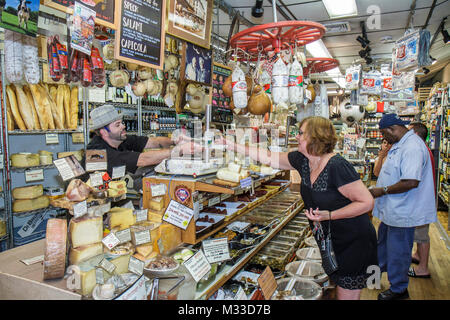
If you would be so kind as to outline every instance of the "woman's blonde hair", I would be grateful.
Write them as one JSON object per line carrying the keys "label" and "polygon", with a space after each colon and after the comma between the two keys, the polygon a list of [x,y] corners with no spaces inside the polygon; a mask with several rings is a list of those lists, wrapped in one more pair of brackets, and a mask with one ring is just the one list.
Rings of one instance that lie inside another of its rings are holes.
{"label": "woman's blonde hair", "polygon": [[306,138],[307,142],[306,150],[309,154],[315,156],[320,156],[328,153],[332,153],[334,149],[337,142],[337,137],[334,126],[330,120],[326,118],[318,116],[312,116],[303,119],[299,125],[300,129],[304,123],[306,126],[304,134]]}

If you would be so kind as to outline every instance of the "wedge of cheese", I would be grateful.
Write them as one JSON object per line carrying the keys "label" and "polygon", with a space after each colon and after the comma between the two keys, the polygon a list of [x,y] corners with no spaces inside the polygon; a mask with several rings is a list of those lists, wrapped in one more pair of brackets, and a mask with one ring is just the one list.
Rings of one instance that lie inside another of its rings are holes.
{"label": "wedge of cheese", "polygon": [[79,263],[87,260],[92,257],[102,254],[103,250],[103,246],[102,242],[99,242],[88,245],[81,246],[77,248],[71,248],[69,254],[69,264],[71,265],[76,264],[80,264]]}
{"label": "wedge of cheese", "polygon": [[129,228],[136,223],[136,218],[134,214],[132,209],[115,207],[110,210],[110,228],[118,228],[118,230],[123,230]]}
{"label": "wedge of cheese", "polygon": [[43,195],[43,185],[31,185],[33,186],[20,187],[14,188],[12,191],[13,198],[16,200],[33,199],[37,198]]}
{"label": "wedge of cheese", "polygon": [[173,225],[169,224],[163,224],[159,227],[160,235],[160,242],[161,246],[159,247],[160,253],[165,253],[171,250],[176,247],[182,243],[181,233],[181,229]]}
{"label": "wedge of cheese", "polygon": [[103,222],[102,217],[90,217],[82,216],[84,217],[70,219],[69,228],[71,243],[73,248],[77,248],[83,246],[90,245],[96,243],[101,242],[103,238]]}
{"label": "wedge of cheese", "polygon": [[36,210],[45,208],[49,206],[50,202],[47,196],[44,195],[33,199],[15,200],[13,204],[13,212],[23,212]]}
{"label": "wedge of cheese", "polygon": [[150,199],[149,203],[149,207],[151,210],[160,211],[164,209],[164,197],[155,197],[151,199]]}

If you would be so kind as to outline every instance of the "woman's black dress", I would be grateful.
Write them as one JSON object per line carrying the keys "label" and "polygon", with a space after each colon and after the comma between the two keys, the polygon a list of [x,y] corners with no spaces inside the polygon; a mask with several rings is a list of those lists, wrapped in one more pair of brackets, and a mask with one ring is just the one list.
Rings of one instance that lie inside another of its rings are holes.
{"label": "woman's black dress", "polygon": [[[363,214],[356,217],[335,220],[331,220],[331,229],[332,241],[339,269],[329,276],[335,283],[344,289],[363,289],[366,285],[366,278],[372,274],[367,274],[367,268],[372,265],[378,265],[377,256],[377,241],[375,228],[371,222],[368,214]],[[333,155],[312,186],[311,187],[309,161],[302,153],[295,151],[288,154],[289,163],[299,172],[302,179],[300,192],[306,209],[337,210],[348,205],[352,202],[339,192],[338,188],[349,183],[359,180],[360,176],[349,162],[339,155]],[[329,219],[321,222],[324,235],[328,234]],[[311,228],[313,228],[312,221],[309,220]]]}

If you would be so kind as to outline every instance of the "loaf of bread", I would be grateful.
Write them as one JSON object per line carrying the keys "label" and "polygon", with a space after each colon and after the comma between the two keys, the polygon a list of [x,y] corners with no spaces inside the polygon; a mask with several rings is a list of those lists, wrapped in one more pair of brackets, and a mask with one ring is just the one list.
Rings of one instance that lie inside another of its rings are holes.
{"label": "loaf of bread", "polygon": [[43,94],[50,105],[50,108],[52,115],[54,123],[54,127],[57,129],[64,129],[63,123],[61,121],[61,116],[59,113],[59,111],[55,101],[52,98],[50,94],[45,88],[46,87],[41,87],[42,91],[42,95]]}
{"label": "loaf of bread", "polygon": [[34,101],[30,88],[27,86],[23,86],[23,89],[25,93],[28,100],[29,104],[31,107],[32,114],[33,118],[34,128],[37,130],[41,129],[39,119]]}
{"label": "loaf of bread", "polygon": [[56,102],[57,98],[57,87],[55,86],[49,86],[51,87],[46,86],[46,88],[50,94],[51,98]]}
{"label": "loaf of bread", "polygon": [[50,126],[50,121],[51,115],[50,106],[45,103],[45,100],[40,90],[40,86],[38,85],[30,84],[29,86],[33,99],[35,107],[37,111],[38,119],[40,124],[40,128],[43,130],[54,129],[54,125],[52,129]]}
{"label": "loaf of bread", "polygon": [[34,130],[35,128],[34,124],[33,117],[32,109],[30,105],[27,97],[21,85],[14,85],[16,95],[20,113],[25,124],[27,129],[30,130]]}
{"label": "loaf of bread", "polygon": [[8,131],[10,131],[14,130],[15,126],[15,123],[13,118],[12,113],[11,107],[8,95],[6,95],[7,113],[7,123]]}
{"label": "loaf of bread", "polygon": [[70,96],[70,129],[76,129],[78,124],[78,88],[79,87],[75,86],[71,89]]}
{"label": "loaf of bread", "polygon": [[64,85],[59,85],[57,88],[57,93],[56,100],[55,100],[58,112],[58,114],[60,117],[61,123],[64,129],[65,125],[65,119],[64,100],[64,91],[65,93]]}
{"label": "loaf of bread", "polygon": [[6,88],[7,95],[10,103],[13,118],[20,130],[26,130],[26,127],[19,110],[16,95],[11,85],[7,85]]}
{"label": "loaf of bread", "polygon": [[71,127],[70,110],[70,87],[67,85],[63,85],[63,96],[64,112],[65,124],[64,122],[65,128],[69,129]]}

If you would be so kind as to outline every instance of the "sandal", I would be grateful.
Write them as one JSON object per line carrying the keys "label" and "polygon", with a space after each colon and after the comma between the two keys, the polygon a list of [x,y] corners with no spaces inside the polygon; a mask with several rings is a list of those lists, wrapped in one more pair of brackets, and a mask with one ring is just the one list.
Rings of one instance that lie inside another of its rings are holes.
{"label": "sandal", "polygon": [[408,270],[408,275],[409,277],[418,278],[431,278],[431,275],[430,274],[424,275],[417,275],[413,267],[410,267],[409,272]]}

